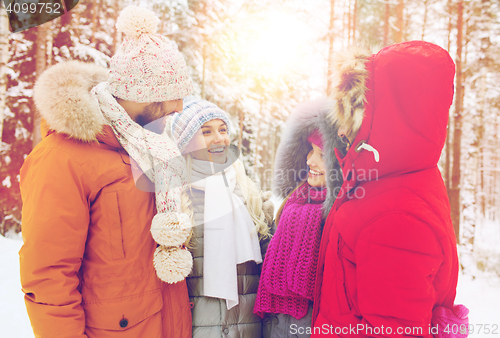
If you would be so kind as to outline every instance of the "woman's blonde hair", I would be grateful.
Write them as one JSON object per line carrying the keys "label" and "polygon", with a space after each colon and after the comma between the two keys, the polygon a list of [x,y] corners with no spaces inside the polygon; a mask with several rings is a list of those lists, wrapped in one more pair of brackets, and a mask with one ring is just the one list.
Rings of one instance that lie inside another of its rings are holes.
{"label": "woman's blonde hair", "polygon": [[[263,239],[269,237],[269,228],[265,221],[265,216],[262,207],[262,194],[255,184],[246,174],[244,166],[241,160],[237,159],[234,154],[230,150],[228,160],[234,163],[231,165],[235,168],[236,176],[236,183],[240,186],[244,199],[246,203],[246,207],[255,225],[255,229],[259,235],[259,239]],[[191,183],[192,162],[193,158],[191,154],[184,154],[186,161],[187,175],[188,183]],[[191,216],[193,213],[191,210]]]}

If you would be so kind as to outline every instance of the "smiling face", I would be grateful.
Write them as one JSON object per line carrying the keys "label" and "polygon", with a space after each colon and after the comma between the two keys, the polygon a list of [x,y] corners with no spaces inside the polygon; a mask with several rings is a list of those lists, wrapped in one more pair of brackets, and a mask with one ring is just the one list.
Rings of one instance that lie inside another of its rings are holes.
{"label": "smiling face", "polygon": [[200,130],[193,136],[186,149],[186,152],[192,154],[193,158],[200,160],[209,161],[222,164],[226,162],[230,141],[227,125],[221,119],[216,119],[207,122],[201,126]]}
{"label": "smiling face", "polygon": [[324,187],[326,183],[326,171],[321,148],[312,143],[312,150],[308,153],[307,158],[307,164],[309,167],[309,173],[307,181],[312,187]]}

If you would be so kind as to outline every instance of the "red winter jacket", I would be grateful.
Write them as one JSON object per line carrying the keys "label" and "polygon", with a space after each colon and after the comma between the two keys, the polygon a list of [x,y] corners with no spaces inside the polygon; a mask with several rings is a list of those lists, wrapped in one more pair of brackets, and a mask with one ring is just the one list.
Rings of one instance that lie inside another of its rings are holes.
{"label": "red winter jacket", "polygon": [[[404,335],[432,337],[429,331],[433,308],[440,305],[451,307],[455,298],[458,273],[458,261],[455,238],[447,195],[437,163],[445,141],[449,110],[453,96],[454,64],[447,52],[435,45],[420,41],[413,41],[390,46],[371,56],[347,58],[341,69],[340,81],[350,81],[361,61],[367,70],[365,78],[366,90],[359,83],[338,89],[348,95],[351,102],[364,95],[364,117],[359,131],[350,149],[344,157],[337,152],[345,180],[338,197],[326,221],[320,250],[313,318],[313,337],[326,334],[344,337],[374,337]],[[378,151],[381,160],[376,163],[374,152],[358,148],[361,143],[367,143]]]}

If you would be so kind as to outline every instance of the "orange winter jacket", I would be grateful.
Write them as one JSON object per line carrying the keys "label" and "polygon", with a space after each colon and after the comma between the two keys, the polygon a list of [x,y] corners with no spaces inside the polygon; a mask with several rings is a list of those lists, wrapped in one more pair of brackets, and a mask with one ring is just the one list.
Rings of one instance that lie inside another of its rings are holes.
{"label": "orange winter jacket", "polygon": [[[191,336],[191,314],[185,280],[174,285],[163,283],[157,278],[153,265],[153,256],[156,245],[150,234],[150,223],[156,211],[154,194],[136,188],[131,171],[130,158],[118,142],[109,126],[98,125],[100,112],[88,93],[95,84],[106,79],[107,70],[80,63],[70,62],[54,66],[41,76],[35,88],[35,102],[51,130],[27,158],[20,172],[23,204],[22,231],[24,244],[20,251],[21,280],[28,312],[35,336],[51,338],[78,337],[146,337],[182,338]],[[98,141],[89,142],[89,135]],[[42,107],[43,101],[52,103]]]}

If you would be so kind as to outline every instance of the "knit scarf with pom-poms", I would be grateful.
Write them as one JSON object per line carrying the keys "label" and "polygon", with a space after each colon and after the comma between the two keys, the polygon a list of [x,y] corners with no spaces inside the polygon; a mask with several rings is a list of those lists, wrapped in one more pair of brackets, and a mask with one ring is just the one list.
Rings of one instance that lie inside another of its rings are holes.
{"label": "knit scarf with pom-poms", "polygon": [[327,189],[317,189],[312,187],[306,182],[295,191],[288,199],[282,211],[277,230],[270,242],[263,265],[257,297],[253,312],[262,317],[266,313],[278,313],[287,314],[299,319],[305,316],[308,312],[309,300],[313,300],[314,287],[322,227],[322,203],[326,198]]}
{"label": "knit scarf with pom-poms", "polygon": [[148,178],[154,183],[157,213],[152,220],[151,233],[154,240],[159,244],[154,254],[153,264],[160,279],[168,283],[176,283],[182,280],[192,271],[192,257],[190,252],[182,246],[190,234],[192,223],[190,217],[181,210],[181,195],[187,184],[186,177],[185,162],[173,140],[164,134],[158,134],[145,129],[132,120],[124,109],[111,94],[107,82],[103,82],[92,89],[91,93],[119,142]]}

